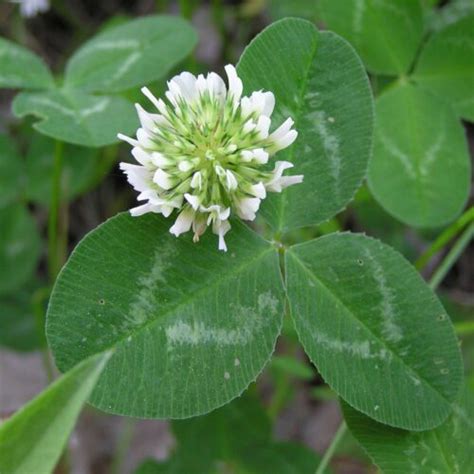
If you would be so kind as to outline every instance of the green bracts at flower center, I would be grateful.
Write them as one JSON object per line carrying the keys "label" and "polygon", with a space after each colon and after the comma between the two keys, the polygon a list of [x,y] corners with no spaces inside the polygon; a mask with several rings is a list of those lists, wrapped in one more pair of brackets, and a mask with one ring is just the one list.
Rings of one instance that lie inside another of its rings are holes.
{"label": "green bracts at flower center", "polygon": [[227,250],[223,236],[230,230],[229,217],[233,212],[245,220],[254,220],[262,199],[266,197],[267,191],[278,192],[290,185],[300,183],[304,176],[282,176],[284,170],[293,167],[291,162],[277,161],[272,172],[265,167],[272,155],[292,144],[297,137],[297,132],[292,129],[293,121],[290,117],[275,131],[270,134],[271,116],[276,101],[272,92],[255,91],[248,97],[242,97],[243,85],[233,66],[227,65],[226,69],[229,85],[227,89],[223,80],[215,73],[197,77],[185,71],[169,81],[166,96],[169,103],[157,98],[146,88],[141,89],[160,113],[150,114],[137,104],[137,108],[142,127],[138,129],[136,140],[120,134],[119,137],[133,145],[132,153],[139,165],[120,163],[130,182],[139,193],[138,200],[148,202],[130,211],[135,216],[149,212],[162,213],[166,218],[176,209],[181,211],[170,231],[177,236],[193,228],[195,242],[205,231],[211,224],[213,232],[219,236],[219,249]]}

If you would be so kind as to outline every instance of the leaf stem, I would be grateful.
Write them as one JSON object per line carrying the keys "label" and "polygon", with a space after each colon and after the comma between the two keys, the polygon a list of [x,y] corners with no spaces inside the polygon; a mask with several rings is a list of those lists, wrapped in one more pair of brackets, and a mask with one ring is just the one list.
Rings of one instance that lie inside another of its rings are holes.
{"label": "leaf stem", "polygon": [[59,253],[59,239],[58,230],[59,215],[61,200],[61,178],[63,163],[63,143],[59,141],[56,141],[53,162],[53,171],[51,192],[48,225],[48,270],[51,283],[54,282],[58,273],[62,263]]}
{"label": "leaf stem", "polygon": [[211,14],[212,20],[220,36],[221,42],[221,56],[225,62],[230,62],[230,53],[229,49],[230,45],[228,32],[225,23],[225,13],[224,9],[223,0],[212,0],[210,6],[211,10]]}
{"label": "leaf stem", "polygon": [[323,474],[327,467],[337,447],[345,434],[347,430],[347,426],[344,419],[335,434],[318,467],[315,474]]}
{"label": "leaf stem", "polygon": [[474,236],[474,222],[472,222],[462,234],[445,257],[437,269],[432,276],[429,282],[431,289],[435,290],[458,259]]}
{"label": "leaf stem", "polygon": [[191,20],[194,12],[194,6],[192,1],[190,0],[180,0],[178,1],[179,5],[180,13],[185,19],[190,20]]}
{"label": "leaf stem", "polygon": [[445,246],[456,235],[467,225],[471,222],[474,222],[474,207],[471,207],[457,219],[457,220],[441,233],[428,249],[419,257],[415,263],[415,267],[419,270],[423,269],[433,256]]}

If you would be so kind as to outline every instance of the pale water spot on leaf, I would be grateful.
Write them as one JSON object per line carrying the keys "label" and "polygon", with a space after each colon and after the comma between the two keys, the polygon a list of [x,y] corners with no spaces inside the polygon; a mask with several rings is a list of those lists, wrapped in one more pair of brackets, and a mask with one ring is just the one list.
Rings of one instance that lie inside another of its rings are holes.
{"label": "pale water spot on leaf", "polygon": [[338,137],[331,131],[326,122],[328,120],[324,111],[318,110],[308,114],[308,118],[314,123],[315,129],[321,139],[323,147],[327,156],[329,159],[330,173],[336,183],[335,191],[339,193],[339,188],[338,184],[340,177],[342,158],[340,148],[340,143]]}
{"label": "pale water spot on leaf", "polygon": [[114,74],[110,77],[108,81],[109,83],[124,76],[133,66],[141,57],[141,54],[138,52],[133,52],[132,54],[128,56],[128,58],[123,61],[121,65]]}
{"label": "pale water spot on leaf", "polygon": [[183,344],[192,345],[208,344],[210,343],[224,346],[235,345],[245,345],[251,342],[265,324],[265,319],[262,313],[268,309],[272,310],[274,303],[270,291],[259,296],[258,308],[258,312],[252,308],[236,305],[231,305],[230,310],[232,315],[236,318],[240,325],[228,328],[211,327],[200,321],[194,321],[190,323],[182,321],[178,321],[165,329],[168,345],[168,350],[172,350],[174,346]]}
{"label": "pale water spot on leaf", "polygon": [[392,288],[390,288],[386,279],[384,271],[377,259],[373,257],[369,249],[365,248],[364,252],[367,259],[371,265],[381,298],[380,305],[381,317],[383,318],[382,329],[382,334],[386,341],[395,343],[399,342],[403,337],[403,332],[401,328],[397,323],[397,315],[394,306],[395,298],[395,294]]}
{"label": "pale water spot on leaf", "polygon": [[83,119],[88,117],[91,115],[97,114],[103,112],[107,107],[110,103],[110,99],[108,98],[103,98],[103,99],[99,101],[91,107],[84,109],[83,109],[79,112],[79,116]]}
{"label": "pale water spot on leaf", "polygon": [[[258,296],[256,308],[248,307],[235,304],[230,305],[225,324],[231,327],[219,327],[211,326],[202,321],[195,320],[190,322],[179,320],[173,324],[165,328],[165,332],[167,340],[167,348],[170,352],[176,345],[190,345],[215,344],[219,346],[229,346],[246,345],[258,336],[263,327],[270,322],[267,318],[269,312],[272,317],[277,314],[279,303],[278,299],[274,296],[270,290]],[[234,326],[230,325],[234,322]]]}
{"label": "pale water spot on leaf", "polygon": [[417,179],[417,174],[415,170],[414,166],[408,154],[401,150],[383,131],[379,129],[378,133],[378,137],[381,141],[384,146],[389,153],[391,155],[398,159],[410,179],[415,180]]}
{"label": "pale water spot on leaf", "polygon": [[29,97],[29,102],[30,106],[36,105],[42,107],[46,107],[55,110],[61,114],[70,117],[74,117],[74,112],[71,110],[54,101],[47,97],[35,95]]}
{"label": "pale water spot on leaf", "polygon": [[156,249],[154,255],[151,259],[152,263],[150,271],[142,276],[138,279],[138,285],[140,288],[137,295],[131,304],[128,312],[126,316],[126,322],[135,326],[141,325],[147,321],[150,315],[156,313],[156,309],[160,307],[160,302],[157,298],[159,288],[166,284],[166,271],[171,267],[171,263],[176,252],[176,248],[169,244]]}
{"label": "pale water spot on leaf", "polygon": [[240,360],[237,358],[235,358],[234,362],[234,366],[240,366]]}
{"label": "pale water spot on leaf", "polygon": [[245,345],[252,341],[254,337],[258,334],[259,329],[263,326],[263,319],[254,312],[247,319],[245,324],[241,326],[232,328],[218,328],[209,326],[200,321],[195,321],[191,324],[183,321],[178,321],[165,329],[168,350],[172,350],[176,345],[188,345],[195,346],[205,344],[215,344],[219,346],[224,346]]}
{"label": "pale water spot on leaf", "polygon": [[419,163],[419,171],[421,176],[424,177],[428,176],[431,166],[435,161],[438,157],[438,154],[444,142],[446,135],[445,131],[445,127],[441,126],[440,131],[436,134],[435,139],[431,145],[426,151],[423,158]]}
{"label": "pale water spot on leaf", "polygon": [[104,51],[111,50],[116,51],[120,49],[123,50],[131,50],[136,49],[140,44],[138,40],[132,39],[126,39],[124,40],[107,40],[96,42],[90,46],[85,47],[75,55],[74,60],[76,60],[92,53],[96,53],[98,51]]}
{"label": "pale water spot on leaf", "polygon": [[353,30],[356,35],[360,35],[360,34],[362,30],[364,13],[365,11],[365,0],[356,0],[354,4],[352,27]]}
{"label": "pale water spot on leaf", "polygon": [[377,411],[381,408],[380,407],[379,405],[375,405],[374,408],[375,411]]}
{"label": "pale water spot on leaf", "polygon": [[225,372],[224,374],[224,378],[227,380],[231,379],[230,378],[230,374],[229,372]]}
{"label": "pale water spot on leaf", "polygon": [[277,310],[279,305],[278,299],[274,297],[270,290],[258,296],[258,310],[260,314],[268,310],[272,316],[277,314]]}
{"label": "pale water spot on leaf", "polygon": [[370,359],[375,359],[387,361],[391,361],[392,355],[390,352],[383,348],[376,350],[373,349],[369,340],[362,341],[346,340],[335,339],[319,330],[318,332],[314,333],[314,338],[316,343],[321,345],[330,350],[341,353],[345,352],[352,356],[367,360]]}

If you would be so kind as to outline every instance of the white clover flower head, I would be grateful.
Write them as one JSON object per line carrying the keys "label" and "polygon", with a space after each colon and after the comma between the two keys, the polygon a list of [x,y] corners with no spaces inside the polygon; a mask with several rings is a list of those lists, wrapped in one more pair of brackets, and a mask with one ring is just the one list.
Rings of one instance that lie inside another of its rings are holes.
{"label": "white clover flower head", "polygon": [[266,197],[267,192],[280,192],[288,186],[302,182],[304,176],[283,176],[283,172],[293,166],[291,162],[277,161],[271,171],[266,164],[274,154],[292,144],[298,135],[292,128],[294,123],[290,117],[271,134],[270,129],[275,100],[273,92],[255,91],[248,97],[242,97],[243,85],[233,66],[228,64],[225,68],[228,78],[228,89],[221,77],[211,72],[206,77],[184,72],[168,81],[167,102],[156,98],[146,87],[141,90],[156,108],[158,113],[150,113],[136,105],[141,124],[135,139],[119,134],[119,138],[133,145],[132,153],[138,164],[121,163],[120,167],[126,173],[129,183],[140,193],[137,199],[146,203],[130,210],[133,217],[149,212],[162,213],[166,218],[176,209],[179,213],[169,232],[177,236],[192,229],[196,243],[209,225],[219,238],[219,250],[227,250],[224,237],[231,227],[229,217],[235,214],[245,220],[254,220],[262,199]]}

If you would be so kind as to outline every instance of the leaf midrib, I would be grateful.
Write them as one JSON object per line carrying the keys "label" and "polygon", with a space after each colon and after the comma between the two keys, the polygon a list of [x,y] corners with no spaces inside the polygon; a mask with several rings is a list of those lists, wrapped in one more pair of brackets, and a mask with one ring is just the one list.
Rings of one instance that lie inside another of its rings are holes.
{"label": "leaf midrib", "polygon": [[428,381],[423,377],[414,369],[411,367],[390,347],[365,324],[354,313],[336,294],[319,279],[314,274],[295,253],[288,252],[288,255],[294,259],[305,271],[311,278],[314,281],[319,284],[331,295],[339,302],[348,313],[369,335],[373,337],[405,367],[414,375],[419,379],[446,403],[450,404],[451,402]]}

